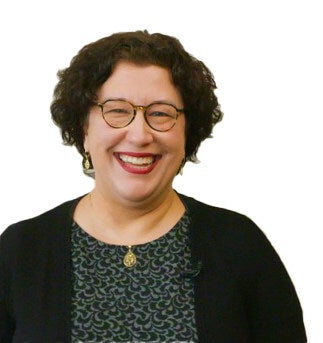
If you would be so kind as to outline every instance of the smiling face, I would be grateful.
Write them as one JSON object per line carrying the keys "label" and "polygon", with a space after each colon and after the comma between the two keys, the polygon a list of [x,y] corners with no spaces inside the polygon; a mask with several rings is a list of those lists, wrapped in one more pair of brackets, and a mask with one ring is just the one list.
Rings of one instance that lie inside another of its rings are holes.
{"label": "smiling face", "polygon": [[[185,117],[183,113],[179,114],[175,126],[168,131],[164,132],[155,131],[146,123],[142,110],[138,108],[136,118],[127,126],[123,128],[112,128],[102,119],[101,110],[98,106],[94,106],[89,113],[88,123],[85,130],[84,149],[90,153],[95,172],[95,187],[106,199],[126,203],[136,203],[154,200],[172,193],[172,182],[185,156]],[[171,75],[167,69],[153,65],[138,65],[123,61],[117,64],[112,74],[97,92],[98,102],[103,102],[107,99],[123,99],[135,105],[146,106],[154,102],[165,102],[173,105],[177,108],[183,108],[183,103],[180,93],[173,83]]]}

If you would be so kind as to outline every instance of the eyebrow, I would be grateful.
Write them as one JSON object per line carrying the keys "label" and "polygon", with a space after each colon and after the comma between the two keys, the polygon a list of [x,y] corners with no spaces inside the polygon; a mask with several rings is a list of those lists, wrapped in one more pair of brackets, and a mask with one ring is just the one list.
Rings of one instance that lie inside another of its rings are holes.
{"label": "eyebrow", "polygon": [[167,104],[175,107],[176,108],[178,107],[173,103],[167,100],[161,100],[163,99],[157,100],[156,100],[152,102],[147,105],[141,105],[143,104],[138,105],[133,103],[133,102],[128,100],[128,99],[120,97],[111,97],[107,98],[102,102],[99,103],[103,104],[108,101],[113,100],[118,101],[125,101],[135,106],[147,106],[158,103],[165,104]]}

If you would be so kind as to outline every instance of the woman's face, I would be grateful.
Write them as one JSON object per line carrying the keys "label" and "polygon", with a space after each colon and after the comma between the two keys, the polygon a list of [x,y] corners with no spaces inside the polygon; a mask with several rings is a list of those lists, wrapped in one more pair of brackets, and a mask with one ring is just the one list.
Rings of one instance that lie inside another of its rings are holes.
{"label": "woman's face", "polygon": [[[165,132],[158,132],[149,127],[144,118],[143,110],[137,110],[137,115],[130,125],[118,129],[108,126],[102,117],[101,110],[98,106],[94,106],[89,113],[88,123],[85,132],[84,148],[91,156],[95,172],[96,188],[102,195],[115,201],[138,202],[156,199],[172,191],[172,183],[185,155],[185,119],[184,114],[180,113],[173,128]],[[154,65],[138,65],[123,61],[117,64],[111,76],[107,79],[97,93],[98,102],[103,102],[107,99],[121,98],[130,102],[135,105],[141,105],[145,106],[158,101],[170,103],[179,109],[183,108],[183,102],[179,91],[173,84],[171,75],[167,69]]]}

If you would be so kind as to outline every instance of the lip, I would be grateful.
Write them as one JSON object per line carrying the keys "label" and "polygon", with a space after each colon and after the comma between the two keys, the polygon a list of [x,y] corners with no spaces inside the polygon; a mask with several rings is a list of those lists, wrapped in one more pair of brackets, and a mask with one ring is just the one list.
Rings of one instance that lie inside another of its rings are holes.
{"label": "lip", "polygon": [[136,157],[156,157],[160,155],[156,154],[143,152],[139,153],[141,152],[127,152],[119,151],[121,152],[116,152],[113,154],[118,155],[126,155]]}
{"label": "lip", "polygon": [[[141,152],[116,152],[113,154],[116,159],[122,168],[127,172],[133,174],[148,174],[155,168],[159,161],[161,157],[161,155],[151,153]],[[153,163],[146,165],[137,166],[133,164],[125,162],[121,160],[120,155],[125,155],[133,157],[153,157],[154,159]]]}

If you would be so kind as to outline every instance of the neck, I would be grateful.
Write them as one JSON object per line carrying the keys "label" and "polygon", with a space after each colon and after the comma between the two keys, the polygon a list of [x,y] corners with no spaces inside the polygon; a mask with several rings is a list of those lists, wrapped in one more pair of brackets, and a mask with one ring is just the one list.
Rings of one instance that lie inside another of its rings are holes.
{"label": "neck", "polygon": [[175,191],[171,189],[158,197],[138,203],[122,202],[124,203],[117,202],[105,196],[96,187],[87,198],[88,206],[85,207],[88,214],[88,220],[86,225],[90,234],[101,240],[111,244],[126,245],[135,245],[144,243],[158,238],[170,230],[182,216],[185,210],[183,205]]}

